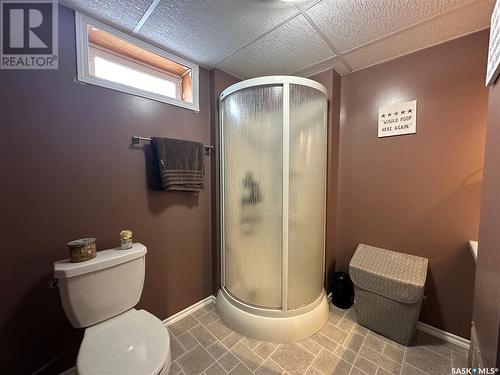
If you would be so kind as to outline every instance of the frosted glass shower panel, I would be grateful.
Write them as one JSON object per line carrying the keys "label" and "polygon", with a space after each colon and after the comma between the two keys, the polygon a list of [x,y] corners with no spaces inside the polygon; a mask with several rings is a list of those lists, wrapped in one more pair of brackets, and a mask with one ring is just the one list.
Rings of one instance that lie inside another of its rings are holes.
{"label": "frosted glass shower panel", "polygon": [[310,87],[291,84],[290,89],[289,152],[289,233],[288,262],[289,266],[288,281],[288,308],[293,309],[310,303],[321,296],[323,288],[323,267],[325,212],[326,157],[327,153],[326,144],[326,124],[327,100],[324,94]]}
{"label": "frosted glass shower panel", "polygon": [[282,146],[283,92],[282,86],[261,86],[240,90],[227,97],[221,102],[224,169],[223,174],[223,237],[225,253],[225,287],[231,295],[249,304],[262,307],[279,309],[281,305],[282,221],[282,182],[283,150]]}

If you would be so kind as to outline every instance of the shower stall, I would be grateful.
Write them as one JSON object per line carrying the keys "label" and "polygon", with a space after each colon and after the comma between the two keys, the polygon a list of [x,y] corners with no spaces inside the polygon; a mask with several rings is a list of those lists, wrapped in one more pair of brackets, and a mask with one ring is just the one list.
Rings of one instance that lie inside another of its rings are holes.
{"label": "shower stall", "polygon": [[233,85],[222,92],[219,99],[221,162],[221,286],[217,298],[217,310],[226,324],[233,329],[245,335],[263,340],[277,342],[298,341],[321,329],[328,318],[328,304],[324,288],[324,268],[327,146],[327,103],[326,90],[321,84],[305,78],[286,76],[271,76],[246,80]]}

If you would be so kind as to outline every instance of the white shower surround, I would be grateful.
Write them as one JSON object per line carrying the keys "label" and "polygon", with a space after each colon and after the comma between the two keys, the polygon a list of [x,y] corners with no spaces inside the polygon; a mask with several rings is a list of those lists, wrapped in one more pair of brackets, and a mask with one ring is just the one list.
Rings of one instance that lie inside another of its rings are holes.
{"label": "white shower surround", "polygon": [[[248,336],[263,340],[275,342],[289,342],[301,340],[313,334],[322,328],[328,318],[329,312],[328,302],[324,288],[316,298],[310,298],[305,305],[289,308],[289,246],[288,242],[289,232],[289,168],[290,156],[289,151],[290,143],[290,85],[298,85],[314,89],[322,93],[325,97],[325,102],[323,118],[324,124],[324,175],[323,198],[326,203],[326,181],[327,97],[327,92],[324,86],[315,81],[305,78],[290,76],[269,76],[246,80],[235,84],[223,91],[219,98],[221,159],[221,237],[222,241],[221,252],[221,288],[218,293],[217,300],[217,311],[228,326],[234,330]],[[232,94],[244,89],[267,86],[282,86],[282,145],[282,224],[281,263],[280,275],[281,281],[281,304],[279,308],[258,306],[235,296],[229,291],[226,285],[226,256],[224,207],[225,203],[225,153],[223,101]],[[324,283],[324,256],[326,208],[323,202],[323,217],[322,259],[314,259],[310,262],[321,262],[322,278]]]}

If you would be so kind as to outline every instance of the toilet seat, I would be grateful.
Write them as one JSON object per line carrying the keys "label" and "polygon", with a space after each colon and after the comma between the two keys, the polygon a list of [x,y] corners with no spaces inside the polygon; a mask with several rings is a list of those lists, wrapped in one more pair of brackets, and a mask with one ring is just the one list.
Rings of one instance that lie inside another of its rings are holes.
{"label": "toilet seat", "polygon": [[106,374],[135,375],[155,375],[168,372],[170,364],[170,340],[167,329],[159,319],[146,311],[131,309],[115,317],[93,326],[87,328],[78,354],[76,369],[79,375],[102,375]]}

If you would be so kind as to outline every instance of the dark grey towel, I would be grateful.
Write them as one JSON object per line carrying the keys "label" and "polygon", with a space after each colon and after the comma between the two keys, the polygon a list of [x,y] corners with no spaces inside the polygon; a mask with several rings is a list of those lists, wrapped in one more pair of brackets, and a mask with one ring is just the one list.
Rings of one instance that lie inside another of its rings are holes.
{"label": "dark grey towel", "polygon": [[201,143],[175,139],[166,138],[152,137],[152,144],[158,159],[159,169],[162,186],[165,191],[183,191],[196,192],[204,189],[204,145]]}

